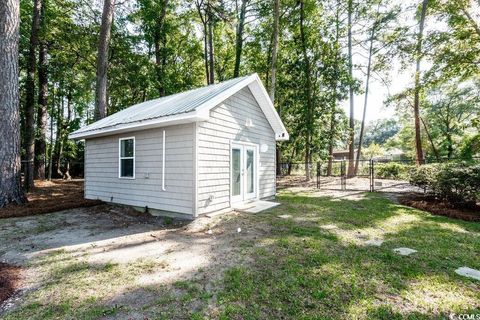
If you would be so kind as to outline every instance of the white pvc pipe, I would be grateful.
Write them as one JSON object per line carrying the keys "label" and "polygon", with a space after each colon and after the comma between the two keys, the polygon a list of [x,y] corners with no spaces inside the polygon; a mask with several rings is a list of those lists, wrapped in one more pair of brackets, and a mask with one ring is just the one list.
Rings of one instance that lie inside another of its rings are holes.
{"label": "white pvc pipe", "polygon": [[165,130],[163,130],[163,134],[162,151],[162,191],[166,191],[165,186],[165,152],[166,148],[165,145],[166,137]]}

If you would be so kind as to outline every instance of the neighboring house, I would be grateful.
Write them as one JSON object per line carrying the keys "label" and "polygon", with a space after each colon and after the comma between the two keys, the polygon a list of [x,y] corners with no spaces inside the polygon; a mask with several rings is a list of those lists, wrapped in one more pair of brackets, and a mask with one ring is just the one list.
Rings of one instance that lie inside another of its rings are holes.
{"label": "neighboring house", "polygon": [[372,157],[373,160],[381,162],[396,161],[401,161],[407,159],[405,153],[401,150],[397,148],[392,148],[387,150],[386,150],[380,155],[379,155]]}
{"label": "neighboring house", "polygon": [[[333,160],[348,160],[349,154],[349,150],[334,150],[332,153]],[[354,159],[356,159],[358,149],[354,149]]]}
{"label": "neighboring house", "polygon": [[132,106],[72,133],[70,139],[85,139],[85,198],[129,205],[143,209],[147,208],[153,213],[180,216],[192,219],[201,214],[229,210],[233,207],[254,200],[274,197],[276,192],[275,157],[276,141],[289,139],[286,130],[258,76],[255,74],[145,102]]}

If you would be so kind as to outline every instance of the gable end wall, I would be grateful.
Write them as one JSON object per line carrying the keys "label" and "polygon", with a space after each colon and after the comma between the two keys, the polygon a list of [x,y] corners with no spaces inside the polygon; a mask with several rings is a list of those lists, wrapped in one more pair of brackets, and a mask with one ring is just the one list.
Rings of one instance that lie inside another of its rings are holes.
{"label": "gable end wall", "polygon": [[[250,90],[246,87],[238,92],[210,111],[210,120],[197,123],[197,173],[198,177],[197,210],[198,214],[203,214],[230,208],[230,142],[237,141],[253,143],[258,145],[259,163],[259,182],[258,187],[259,199],[274,196],[276,191],[275,160],[275,152],[276,144],[274,132],[265,116]],[[248,129],[245,125],[247,118],[252,120],[253,126]],[[266,145],[268,150],[263,153],[260,149],[260,145]],[[213,200],[210,201],[209,197],[213,195]]]}

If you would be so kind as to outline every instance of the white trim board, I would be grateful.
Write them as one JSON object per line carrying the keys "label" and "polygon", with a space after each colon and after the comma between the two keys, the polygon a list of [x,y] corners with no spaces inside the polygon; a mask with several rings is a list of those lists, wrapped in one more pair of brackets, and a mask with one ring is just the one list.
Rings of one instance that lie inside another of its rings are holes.
{"label": "white trim board", "polygon": [[[130,136],[132,137],[123,137],[118,139],[118,178],[120,179],[135,180],[135,169],[136,163],[135,165],[136,159],[136,149],[135,151],[136,145],[135,136]],[[121,160],[124,159],[133,159],[133,175],[132,177],[126,176],[121,176]],[[121,157],[121,142],[127,140],[133,140],[133,157]]]}

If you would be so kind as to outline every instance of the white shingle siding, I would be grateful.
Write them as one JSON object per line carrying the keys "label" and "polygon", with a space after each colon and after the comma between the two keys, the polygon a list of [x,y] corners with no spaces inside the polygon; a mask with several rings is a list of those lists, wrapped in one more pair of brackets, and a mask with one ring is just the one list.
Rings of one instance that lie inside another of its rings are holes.
{"label": "white shingle siding", "polygon": [[[71,134],[74,139],[86,139],[85,156],[85,198],[100,199],[104,201],[186,214],[193,218],[199,214],[208,213],[231,208],[230,157],[232,142],[256,144],[257,158],[256,197],[260,199],[275,196],[275,154],[276,140],[287,140],[288,135],[258,76],[254,75],[147,102],[131,107]],[[119,138],[135,137],[135,179],[119,178]],[[162,190],[162,164],[165,164],[165,190]],[[165,158],[163,162],[163,130],[166,131]],[[247,126],[247,118],[252,125]]]}
{"label": "white shingle siding", "polygon": [[[201,214],[230,208],[230,142],[237,141],[253,143],[259,146],[266,144],[269,149],[265,152],[259,151],[259,198],[265,198],[275,195],[275,134],[264,114],[249,89],[244,88],[210,111],[210,120],[198,123],[197,142],[198,156],[198,213]],[[252,120],[253,126],[247,129],[245,125],[247,118]],[[209,201],[209,196],[213,194],[213,200]]]}
{"label": "white shingle siding", "polygon": [[[192,215],[194,211],[194,143],[195,123],[172,126],[90,139],[86,139],[85,164],[85,197],[89,199],[100,199],[109,203],[113,196],[113,202],[123,204],[175,212]],[[119,138],[135,136],[135,179],[118,179],[118,148]],[[166,191],[162,191],[162,145],[163,129],[166,133],[165,170],[165,183]],[[144,177],[148,172],[148,178]]]}

